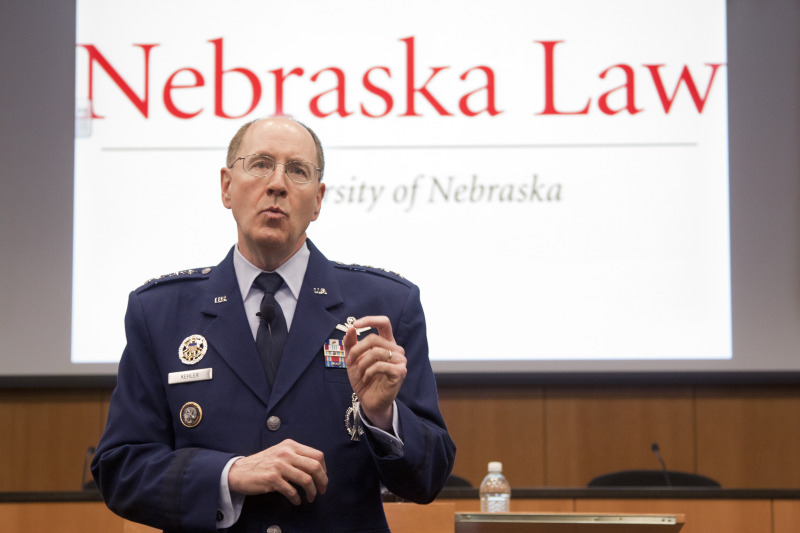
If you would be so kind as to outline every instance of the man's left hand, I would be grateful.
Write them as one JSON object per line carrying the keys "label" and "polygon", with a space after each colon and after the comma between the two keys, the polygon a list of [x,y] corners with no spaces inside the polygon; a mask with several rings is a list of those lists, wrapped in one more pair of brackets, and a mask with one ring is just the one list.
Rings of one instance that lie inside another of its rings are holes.
{"label": "man's left hand", "polygon": [[[345,361],[351,385],[357,396],[364,413],[373,425],[391,433],[394,401],[407,374],[406,361],[403,348],[395,343],[390,320],[385,316],[367,316],[357,320],[344,336]],[[377,329],[377,334],[370,334],[358,341],[356,328],[371,327]]]}

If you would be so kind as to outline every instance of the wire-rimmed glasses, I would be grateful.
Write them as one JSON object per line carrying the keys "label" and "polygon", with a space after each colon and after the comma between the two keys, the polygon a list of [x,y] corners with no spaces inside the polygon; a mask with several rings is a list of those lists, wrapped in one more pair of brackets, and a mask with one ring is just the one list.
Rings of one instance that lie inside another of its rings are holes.
{"label": "wire-rimmed glasses", "polygon": [[232,169],[237,161],[243,160],[243,168],[246,173],[255,177],[268,177],[274,172],[277,165],[283,165],[285,175],[292,181],[299,184],[305,184],[310,183],[319,178],[321,174],[321,170],[317,167],[309,162],[301,160],[288,161],[285,163],[277,163],[271,156],[264,154],[253,154],[237,158],[229,168]]}

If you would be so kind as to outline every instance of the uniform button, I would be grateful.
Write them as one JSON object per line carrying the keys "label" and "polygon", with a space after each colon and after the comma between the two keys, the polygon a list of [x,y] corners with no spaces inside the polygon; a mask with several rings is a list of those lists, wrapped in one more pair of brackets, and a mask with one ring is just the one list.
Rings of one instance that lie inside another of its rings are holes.
{"label": "uniform button", "polygon": [[279,526],[275,525],[274,525],[267,528],[266,533],[281,533],[281,529]]}
{"label": "uniform button", "polygon": [[224,518],[224,516],[222,512],[218,510],[217,513],[216,517],[216,521],[222,521]]}
{"label": "uniform button", "polygon": [[[281,425],[281,421],[279,417],[275,416],[270,416],[267,421],[267,426],[269,430],[273,431],[277,431]],[[281,533],[279,528],[274,532],[268,530],[268,533]]]}

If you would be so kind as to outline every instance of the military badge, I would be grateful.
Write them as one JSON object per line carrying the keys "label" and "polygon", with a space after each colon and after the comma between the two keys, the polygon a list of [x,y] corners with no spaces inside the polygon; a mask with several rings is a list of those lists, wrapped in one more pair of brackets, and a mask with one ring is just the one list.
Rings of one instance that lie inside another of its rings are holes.
{"label": "military badge", "polygon": [[339,339],[329,339],[327,343],[324,344],[324,355],[325,367],[332,368],[346,368],[344,347]]}
{"label": "military badge", "polygon": [[181,408],[179,416],[181,423],[188,428],[194,428],[202,421],[202,410],[198,403],[192,402],[188,402]]}
{"label": "military badge", "polygon": [[183,340],[179,348],[178,354],[181,361],[186,364],[193,365],[200,361],[206,353],[207,349],[207,341],[202,335],[192,335]]}
{"label": "military badge", "polygon": [[[352,327],[353,329],[356,318],[351,316],[346,319],[346,324],[337,324],[336,329],[337,329],[345,333]],[[364,327],[362,328],[357,328],[356,331],[357,336],[373,328],[369,327]]]}

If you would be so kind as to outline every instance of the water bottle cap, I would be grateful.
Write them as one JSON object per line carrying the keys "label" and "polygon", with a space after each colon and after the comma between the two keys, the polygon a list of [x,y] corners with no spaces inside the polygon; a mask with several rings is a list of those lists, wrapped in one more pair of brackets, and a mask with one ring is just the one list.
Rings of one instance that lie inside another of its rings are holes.
{"label": "water bottle cap", "polygon": [[503,467],[502,462],[497,461],[493,461],[488,463],[488,471],[494,473],[502,473],[502,469]]}

